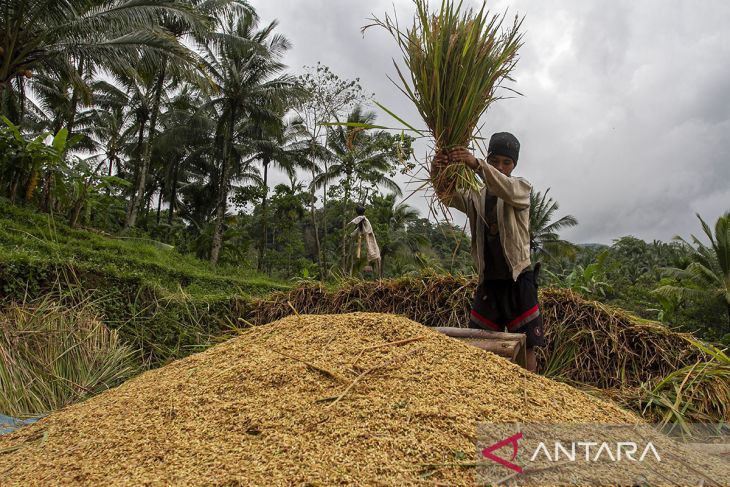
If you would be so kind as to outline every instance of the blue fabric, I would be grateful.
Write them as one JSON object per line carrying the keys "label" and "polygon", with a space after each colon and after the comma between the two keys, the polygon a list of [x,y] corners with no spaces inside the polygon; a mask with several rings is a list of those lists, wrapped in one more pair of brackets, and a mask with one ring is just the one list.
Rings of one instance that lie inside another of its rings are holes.
{"label": "blue fabric", "polygon": [[0,415],[0,435],[6,434],[14,431],[22,427],[35,422],[41,418],[39,417],[26,419],[24,420],[2,415]]}

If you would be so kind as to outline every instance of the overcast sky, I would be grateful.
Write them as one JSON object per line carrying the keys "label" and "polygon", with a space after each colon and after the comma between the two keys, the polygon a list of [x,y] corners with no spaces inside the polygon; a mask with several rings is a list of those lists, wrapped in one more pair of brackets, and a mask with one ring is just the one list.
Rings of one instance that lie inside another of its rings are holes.
{"label": "overcast sky", "polygon": [[[730,1],[726,0],[519,0],[489,2],[492,11],[524,14],[524,44],[515,73],[516,83],[509,85],[525,95],[497,102],[484,117],[484,135],[497,131],[512,131],[523,144],[515,175],[527,178],[537,190],[547,190],[560,204],[560,215],[573,214],[580,224],[562,235],[571,241],[608,243],[620,236],[631,235],[648,240],[669,240],[675,235],[702,234],[695,213],[700,213],[711,224],[730,207]],[[385,31],[372,29],[363,37],[359,31],[369,17],[397,10],[401,21],[410,21],[414,9],[411,0],[250,0],[265,23],[278,18],[281,32],[294,44],[284,59],[294,72],[320,61],[345,79],[359,78],[366,91],[375,93],[375,98],[408,121],[423,126],[411,104],[387,78],[394,73],[391,58],[401,61],[397,47]],[[407,201],[426,214],[427,199],[418,193]],[[378,121],[388,125],[398,124],[382,112]],[[426,157],[423,144],[415,157]]]}

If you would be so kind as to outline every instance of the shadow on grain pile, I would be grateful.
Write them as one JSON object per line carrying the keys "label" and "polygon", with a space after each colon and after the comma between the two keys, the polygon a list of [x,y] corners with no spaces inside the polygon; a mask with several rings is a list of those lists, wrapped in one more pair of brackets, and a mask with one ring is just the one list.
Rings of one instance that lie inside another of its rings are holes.
{"label": "shadow on grain pile", "polygon": [[[294,316],[249,330],[213,348],[143,374],[112,390],[54,413],[35,424],[0,439],[0,468],[4,485],[57,484],[103,485],[156,483],[163,485],[291,485],[305,483],[330,485],[338,483],[404,485],[418,484],[428,465],[453,462],[456,454],[463,451],[468,459],[475,456],[475,422],[640,422],[633,414],[565,385],[527,372],[501,358],[453,340],[405,318],[383,314],[355,313],[342,315]],[[430,472],[429,481],[468,485],[474,482],[474,469],[454,467]]]}

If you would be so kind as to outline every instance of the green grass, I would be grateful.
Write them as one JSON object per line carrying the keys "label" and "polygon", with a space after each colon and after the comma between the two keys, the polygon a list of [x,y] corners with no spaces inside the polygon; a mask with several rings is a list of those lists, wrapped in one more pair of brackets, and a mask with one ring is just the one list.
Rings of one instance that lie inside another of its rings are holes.
{"label": "green grass", "polygon": [[220,267],[213,269],[205,262],[188,255],[182,255],[170,247],[144,238],[116,237],[85,230],[75,230],[46,214],[39,214],[27,209],[14,207],[0,201],[0,268],[2,272],[2,293],[8,295],[16,294],[17,286],[34,285],[43,286],[44,276],[52,277],[53,268],[67,267],[73,269],[77,275],[95,275],[104,279],[138,281],[149,287],[176,293],[183,291],[195,295],[230,295],[232,291],[253,295],[262,295],[275,290],[288,289],[287,284],[235,268]]}
{"label": "green grass", "polygon": [[0,200],[0,300],[11,302],[40,298],[50,293],[72,304],[93,294],[104,322],[119,329],[121,338],[142,349],[153,366],[181,357],[208,345],[230,324],[229,315],[240,315],[241,307],[247,306],[251,297],[262,296],[274,291],[290,289],[288,283],[270,279],[247,269],[227,267],[211,267],[208,263],[187,255],[182,255],[169,246],[143,238],[124,238],[84,229],[72,229],[63,223],[63,219],[13,206]]}

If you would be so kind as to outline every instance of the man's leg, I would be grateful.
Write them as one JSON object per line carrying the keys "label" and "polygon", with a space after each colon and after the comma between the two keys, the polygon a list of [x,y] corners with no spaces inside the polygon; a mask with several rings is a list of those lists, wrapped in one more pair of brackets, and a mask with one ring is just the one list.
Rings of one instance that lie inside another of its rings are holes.
{"label": "man's leg", "polygon": [[536,373],[537,371],[536,355],[535,351],[535,347],[526,347],[526,369],[531,372]]}
{"label": "man's leg", "polygon": [[525,272],[519,276],[516,282],[512,285],[509,315],[511,320],[508,324],[508,331],[526,334],[526,369],[532,372],[537,372],[536,353],[535,347],[545,346],[543,327],[543,318],[539,309],[537,289],[532,272]]}

